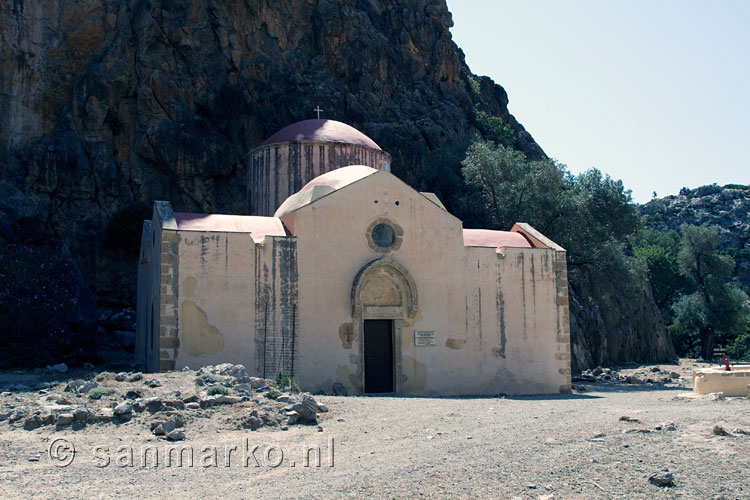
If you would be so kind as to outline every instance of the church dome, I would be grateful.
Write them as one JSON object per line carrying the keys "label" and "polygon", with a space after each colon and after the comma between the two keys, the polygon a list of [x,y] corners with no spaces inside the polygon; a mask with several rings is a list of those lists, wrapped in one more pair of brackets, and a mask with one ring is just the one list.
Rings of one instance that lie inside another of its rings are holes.
{"label": "church dome", "polygon": [[298,122],[283,128],[271,136],[263,145],[287,142],[321,142],[351,144],[382,150],[374,141],[353,127],[339,121],[322,119],[311,119]]}

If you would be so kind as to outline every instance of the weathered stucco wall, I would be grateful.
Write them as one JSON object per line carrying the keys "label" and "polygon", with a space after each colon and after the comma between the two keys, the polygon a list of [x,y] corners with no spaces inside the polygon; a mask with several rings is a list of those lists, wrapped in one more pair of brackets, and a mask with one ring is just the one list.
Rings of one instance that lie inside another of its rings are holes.
{"label": "weathered stucco wall", "polygon": [[[300,324],[299,378],[310,390],[329,389],[336,380],[345,384],[351,393],[363,391],[362,334],[359,320],[379,317],[397,319],[395,336],[396,390],[403,394],[445,394],[553,393],[570,391],[569,332],[561,324],[567,320],[567,303],[558,306],[558,270],[555,264],[564,253],[549,249],[507,249],[505,258],[492,248],[464,248],[460,222],[391,175],[376,173],[293,213],[298,245]],[[418,293],[418,310],[411,318],[402,292],[401,305],[391,310],[393,280],[375,284],[383,292],[378,300],[385,305],[353,319],[352,284],[363,266],[385,254],[372,250],[366,231],[377,218],[389,218],[404,231],[399,249],[385,255],[400,265],[412,277]],[[436,346],[414,346],[414,331],[435,331]]]}
{"label": "weathered stucco wall", "polygon": [[255,321],[254,298],[255,294],[254,265],[255,244],[249,233],[186,231],[179,230],[177,234],[179,245],[178,302],[179,344],[175,350],[175,367],[180,368],[185,366],[196,367],[224,362],[245,363],[255,358],[255,346],[250,335]]}
{"label": "weathered stucco wall", "polygon": [[[498,316],[492,326],[501,332],[501,347],[504,341],[505,348],[499,383],[509,388],[506,393],[541,393],[570,392],[570,350],[567,293],[567,277],[561,274],[565,268],[565,252],[548,249],[531,249],[507,248],[496,256],[495,306]],[[492,283],[486,282],[486,289],[492,290]],[[480,249],[470,249],[471,254]]]}
{"label": "weathered stucco wall", "polygon": [[249,155],[248,182],[248,212],[253,215],[272,216],[278,207],[291,195],[297,192],[308,182],[318,176],[338,168],[350,165],[365,165],[377,169],[389,168],[391,159],[389,154],[381,150],[359,145],[321,142],[285,142],[265,145],[254,149]]}
{"label": "weathered stucco wall", "polygon": [[298,328],[297,301],[296,243],[294,238],[267,237],[260,243],[255,243],[250,233],[194,231],[179,230],[177,234],[179,244],[178,307],[179,340],[168,358],[174,360],[175,368],[196,367],[227,362],[244,364],[249,372],[262,376],[274,377],[279,371],[293,373]]}
{"label": "weathered stucco wall", "polygon": [[256,259],[254,280],[255,284],[254,302],[255,316],[254,330],[251,335],[256,346],[255,373],[259,376],[273,378],[280,372],[292,375],[297,373],[296,361],[299,350],[299,331],[297,254],[295,238],[266,236],[263,244],[256,247]]}

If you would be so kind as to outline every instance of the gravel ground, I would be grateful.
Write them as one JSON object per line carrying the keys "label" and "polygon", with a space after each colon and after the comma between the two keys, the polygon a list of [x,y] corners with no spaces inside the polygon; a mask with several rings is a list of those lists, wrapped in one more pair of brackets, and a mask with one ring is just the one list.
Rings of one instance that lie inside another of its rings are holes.
{"label": "gravel ground", "polygon": [[[54,431],[54,426],[25,431],[0,422],[0,498],[199,498],[503,498],[606,499],[613,498],[750,499],[750,436],[736,430],[750,431],[750,401],[738,397],[718,401],[679,397],[685,388],[589,383],[583,393],[548,397],[480,398],[352,397],[320,396],[331,411],[319,416],[319,425],[291,426],[286,432],[275,427],[251,431],[234,428],[238,408],[201,413],[186,426],[187,440],[175,443],[157,439],[136,420],[121,424],[95,424],[78,431]],[[76,447],[73,462],[65,467],[48,456],[48,449],[61,437]],[[164,458],[169,447],[193,449],[193,465],[167,466]],[[673,487],[657,487],[647,481],[650,475],[666,468],[675,475]],[[153,468],[153,451],[145,468],[141,449],[154,446],[162,463]],[[303,466],[304,447],[313,447],[311,466]],[[716,424],[730,432],[730,437],[714,434]],[[689,366],[660,365],[665,369],[689,371]],[[247,468],[242,457],[246,441],[250,450]],[[315,448],[321,449],[321,467],[315,467]],[[238,447],[230,452],[228,467],[226,448]],[[280,449],[285,455],[277,467]],[[639,422],[620,420],[624,415]],[[132,466],[127,462],[132,448]]]}

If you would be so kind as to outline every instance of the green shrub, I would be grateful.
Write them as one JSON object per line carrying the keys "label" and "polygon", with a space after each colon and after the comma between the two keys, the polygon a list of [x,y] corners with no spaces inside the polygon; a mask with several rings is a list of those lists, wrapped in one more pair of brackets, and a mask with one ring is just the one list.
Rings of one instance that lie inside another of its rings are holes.
{"label": "green shrub", "polygon": [[214,374],[206,373],[195,378],[195,384],[199,386],[217,384],[221,382],[220,378]]}
{"label": "green shrub", "polygon": [[298,392],[298,386],[294,378],[282,371],[277,374],[275,385],[279,388],[283,390],[288,390],[292,392]]}
{"label": "green shrub", "polygon": [[266,397],[273,400],[277,399],[281,394],[280,392],[274,389],[272,389],[266,393]]}
{"label": "green shrub", "polygon": [[111,379],[113,378],[115,374],[113,372],[106,371],[99,373],[96,377],[96,381],[101,381]]}
{"label": "green shrub", "polygon": [[733,189],[746,190],[750,190],[750,186],[746,185],[738,184],[729,184],[722,186],[726,189]]}
{"label": "green shrub", "polygon": [[208,387],[206,391],[207,395],[211,396],[218,395],[226,395],[230,394],[230,390],[228,388],[221,385],[213,385],[209,387]]}
{"label": "green shrub", "polygon": [[136,372],[138,373],[134,373],[127,377],[126,381],[130,382],[134,382],[139,381],[143,379],[143,374],[140,372]]}
{"label": "green shrub", "polygon": [[512,129],[508,125],[504,123],[501,117],[489,115],[486,111],[477,109],[475,112],[475,121],[477,126],[488,139],[499,145],[508,146],[512,146],[515,142],[515,136]]}
{"label": "green shrub", "polygon": [[481,89],[479,81],[478,81],[474,78],[470,76],[468,76],[466,80],[470,91],[475,97],[479,97],[481,94]]}
{"label": "green shrub", "polygon": [[732,361],[750,361],[750,333],[746,333],[739,336],[727,347],[727,354]]}
{"label": "green shrub", "polygon": [[725,251],[726,254],[732,257],[735,261],[740,260],[748,260],[750,257],[750,251],[743,249],[731,248],[727,248]]}
{"label": "green shrub", "polygon": [[111,395],[114,392],[110,389],[105,387],[96,387],[88,392],[88,398],[94,400],[98,400],[105,396]]}

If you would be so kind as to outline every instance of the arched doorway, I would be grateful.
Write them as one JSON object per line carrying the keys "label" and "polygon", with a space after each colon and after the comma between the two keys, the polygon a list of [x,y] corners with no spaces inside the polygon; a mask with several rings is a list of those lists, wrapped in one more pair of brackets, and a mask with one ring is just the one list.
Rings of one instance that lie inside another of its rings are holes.
{"label": "arched doorway", "polygon": [[386,256],[370,262],[360,270],[354,280],[352,291],[352,323],[354,331],[354,338],[358,339],[362,391],[366,393],[398,393],[399,377],[401,371],[402,331],[413,323],[418,310],[417,288],[407,269]]}

